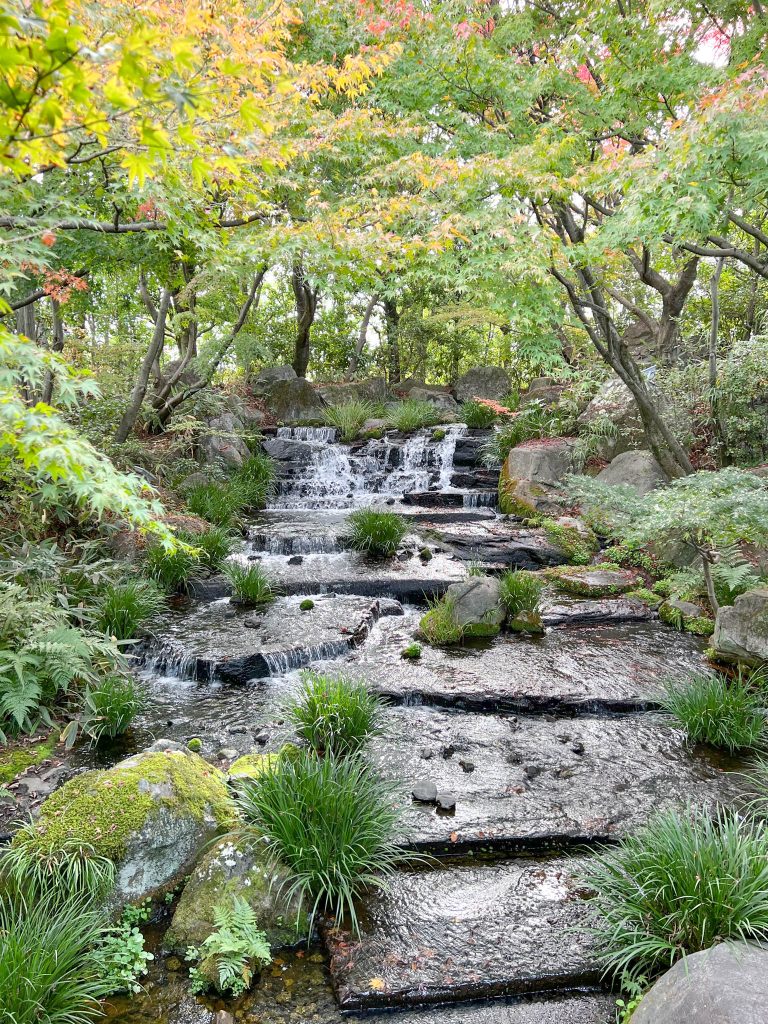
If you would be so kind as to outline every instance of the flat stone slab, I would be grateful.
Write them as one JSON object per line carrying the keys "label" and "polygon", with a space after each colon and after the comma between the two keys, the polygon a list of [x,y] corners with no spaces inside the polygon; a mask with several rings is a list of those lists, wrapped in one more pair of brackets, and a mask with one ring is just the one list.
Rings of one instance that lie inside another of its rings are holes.
{"label": "flat stone slab", "polygon": [[588,597],[599,597],[623,593],[640,584],[640,580],[636,573],[625,570],[612,570],[586,566],[577,568],[571,567],[564,569],[552,569],[546,574],[557,588],[571,594]]}
{"label": "flat stone slab", "polygon": [[301,611],[299,598],[280,597],[264,611],[236,608],[225,598],[164,616],[157,625],[147,663],[157,670],[193,678],[219,678],[240,683],[293,669],[318,659],[338,657],[364,640],[382,610],[380,604],[375,598],[326,596],[316,596],[312,611]]}
{"label": "flat stone slab", "polygon": [[616,1024],[615,997],[601,994],[574,994],[570,995],[555,995],[548,999],[522,998],[513,1002],[499,999],[482,1003],[463,1003],[458,1005],[426,1008],[419,1011],[398,1013],[391,1024]]}
{"label": "flat stone slab", "polygon": [[515,527],[509,521],[498,519],[490,521],[484,521],[461,524],[439,531],[440,540],[465,561],[475,561],[498,569],[512,567],[533,570],[546,566],[556,566],[565,563],[567,559],[563,552],[548,540],[543,530]]}
{"label": "flat stone slab", "polygon": [[649,621],[657,617],[648,604],[638,598],[628,597],[607,597],[598,599],[578,598],[544,593],[540,605],[542,622],[548,626],[591,624],[602,624],[618,622],[636,622]]}
{"label": "flat stone slab", "polygon": [[453,1001],[492,996],[563,991],[598,985],[601,973],[584,926],[588,917],[579,875],[587,861],[563,858],[547,860],[518,860],[482,866],[461,866],[430,871],[404,871],[393,877],[388,890],[371,896],[360,918],[361,934],[358,941],[345,931],[327,930],[324,937],[331,956],[331,974],[341,1010],[358,1010]]}
{"label": "flat stone slab", "polygon": [[664,679],[681,677],[704,666],[704,641],[655,622],[644,622],[556,628],[539,638],[504,634],[490,641],[477,641],[453,648],[435,648],[423,643],[420,660],[406,661],[400,653],[413,640],[421,613],[419,609],[409,609],[405,616],[379,621],[369,642],[345,657],[343,664],[369,681],[373,688],[396,704],[425,704],[479,711],[582,713],[647,710],[657,707],[658,688]]}
{"label": "flat stone slab", "polygon": [[[655,810],[687,803],[734,802],[745,792],[736,769],[744,770],[744,763],[723,760],[702,747],[690,748],[683,734],[655,714],[605,719],[593,718],[563,719],[500,717],[410,707],[389,709],[384,715],[384,734],[371,742],[369,749],[382,774],[399,785],[403,841],[410,847],[435,853],[456,853],[469,848],[501,850],[546,849],[615,838],[643,825]],[[433,803],[413,800],[412,795],[433,792],[451,794],[457,800],[453,814],[441,813]]]}

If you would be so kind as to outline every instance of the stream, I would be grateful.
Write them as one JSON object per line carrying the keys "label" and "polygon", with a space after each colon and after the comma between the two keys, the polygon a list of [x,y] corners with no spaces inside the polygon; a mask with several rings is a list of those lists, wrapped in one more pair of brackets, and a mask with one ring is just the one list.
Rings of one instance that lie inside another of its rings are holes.
{"label": "stream", "polygon": [[[397,1024],[610,1024],[615,998],[605,990],[585,926],[585,892],[578,878],[595,847],[639,826],[659,806],[738,798],[737,764],[690,747],[656,710],[660,682],[703,666],[703,641],[671,630],[652,617],[625,615],[620,604],[576,602],[545,594],[546,635],[538,639],[506,634],[451,650],[426,647],[417,663],[401,658],[428,601],[465,576],[470,561],[496,572],[505,562],[538,569],[555,558],[537,533],[495,514],[496,476],[478,464],[483,434],[451,425],[437,441],[430,430],[342,446],[331,428],[280,428],[264,445],[280,466],[274,506],[254,518],[236,558],[263,564],[282,593],[270,610],[257,615],[230,607],[223,580],[207,581],[187,604],[157,621],[139,670],[150,699],[121,751],[110,751],[111,762],[160,738],[202,741],[202,755],[224,767],[240,753],[277,751],[292,736],[283,709],[305,666],[361,677],[388,701],[382,735],[370,743],[370,757],[395,786],[402,809],[403,844],[433,856],[427,866],[403,866],[387,891],[372,894],[360,911],[362,935],[354,947],[333,931],[311,948],[279,952],[252,991],[234,1003],[207,1001],[189,995],[185,964],[159,952],[164,920],[146,933],[157,954],[141,995],[110,1000],[108,1015],[113,1024],[208,1024],[217,1008],[256,1024],[329,1024],[394,1011]],[[344,524],[348,510],[372,503],[410,517],[410,531],[399,557],[382,564],[345,549]],[[455,810],[446,814],[411,799],[412,786],[426,779],[456,798]],[[306,596],[315,602],[310,613],[299,608]]]}

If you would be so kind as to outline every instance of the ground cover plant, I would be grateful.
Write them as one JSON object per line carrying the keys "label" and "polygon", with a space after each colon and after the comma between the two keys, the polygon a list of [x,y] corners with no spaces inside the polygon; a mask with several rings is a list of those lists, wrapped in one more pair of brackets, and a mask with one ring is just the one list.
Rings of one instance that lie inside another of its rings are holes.
{"label": "ground cover plant", "polygon": [[763,673],[752,673],[742,670],[729,677],[720,673],[695,673],[686,678],[669,682],[661,698],[661,706],[680,722],[692,742],[700,742],[732,752],[757,748],[763,745],[766,734],[766,681]]}
{"label": "ground cover plant", "polygon": [[142,625],[159,612],[165,606],[165,596],[155,580],[135,577],[105,585],[98,595],[96,617],[94,621],[94,628],[113,636],[118,640],[129,640],[136,637]]}
{"label": "ground cover plant", "polygon": [[382,705],[381,699],[370,693],[364,683],[342,676],[306,671],[302,673],[301,687],[297,696],[288,704],[286,715],[301,738],[305,740],[316,753],[344,756],[358,752],[367,739],[379,731]]}
{"label": "ground cover plant", "polygon": [[161,543],[153,542],[146,547],[143,558],[143,571],[160,586],[163,591],[169,595],[188,592],[204,575],[204,567],[200,557],[193,548],[180,545],[174,550],[169,551]]}
{"label": "ground cover plant", "polygon": [[408,531],[407,521],[396,513],[380,511],[373,509],[365,508],[353,511],[347,518],[347,528],[346,540],[351,547],[374,557],[387,558],[394,555]]}
{"label": "ground cover plant", "polygon": [[429,401],[408,398],[387,408],[386,419],[391,427],[403,433],[410,433],[416,430],[433,426],[445,420],[445,416],[440,414],[436,406]]}
{"label": "ground cover plant", "polygon": [[223,570],[232,587],[233,598],[239,603],[251,607],[264,607],[272,603],[276,597],[276,590],[271,580],[263,568],[256,564],[245,565],[239,562],[233,561],[226,563]]}
{"label": "ground cover plant", "polygon": [[481,402],[472,400],[463,403],[460,410],[459,417],[469,428],[489,428],[496,422],[497,416],[497,412],[487,405]]}
{"label": "ground cover plant", "polygon": [[419,625],[419,633],[427,643],[433,646],[451,646],[459,643],[463,640],[465,633],[464,628],[456,622],[453,612],[453,604],[448,598],[439,598],[428,601],[429,609],[421,619]]}
{"label": "ground cover plant", "polygon": [[372,402],[356,399],[332,406],[326,411],[325,417],[328,424],[337,428],[342,441],[351,442],[358,436],[366,420],[373,418],[376,413],[376,408]]}
{"label": "ground cover plant", "polygon": [[216,904],[213,910],[214,929],[199,947],[189,947],[186,954],[186,960],[198,962],[190,970],[191,989],[193,993],[201,993],[213,988],[223,994],[236,998],[249,989],[258,970],[271,962],[270,946],[263,931],[259,928],[255,912],[242,896],[235,895],[229,900]]}

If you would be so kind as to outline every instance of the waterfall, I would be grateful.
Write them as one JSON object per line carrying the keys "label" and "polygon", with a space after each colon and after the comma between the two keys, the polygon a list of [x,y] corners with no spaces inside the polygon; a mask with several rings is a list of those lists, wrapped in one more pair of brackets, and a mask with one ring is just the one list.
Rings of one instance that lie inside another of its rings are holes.
{"label": "waterfall", "polygon": [[447,490],[451,488],[451,481],[454,471],[454,457],[458,438],[465,435],[467,427],[463,424],[446,427],[446,434],[442,441],[437,444],[435,455],[439,471],[439,486],[441,490]]}
{"label": "waterfall", "polygon": [[332,534],[324,535],[314,535],[286,536],[277,534],[257,533],[249,533],[249,547],[251,552],[262,552],[272,555],[284,555],[331,554],[339,552],[342,548],[338,537]]}
{"label": "waterfall", "polygon": [[309,426],[300,426],[288,427],[285,426],[277,428],[276,437],[283,439],[316,442],[334,443],[337,438],[337,428],[328,426],[315,427]]}
{"label": "waterfall", "polygon": [[263,652],[263,658],[270,676],[284,675],[289,672],[315,661],[323,660],[330,660],[340,657],[349,651],[350,645],[348,639],[339,641],[329,641],[305,647],[300,647],[285,651]]}
{"label": "waterfall", "polygon": [[496,491],[474,491],[463,493],[463,507],[468,508],[495,507],[498,502],[498,496]]}

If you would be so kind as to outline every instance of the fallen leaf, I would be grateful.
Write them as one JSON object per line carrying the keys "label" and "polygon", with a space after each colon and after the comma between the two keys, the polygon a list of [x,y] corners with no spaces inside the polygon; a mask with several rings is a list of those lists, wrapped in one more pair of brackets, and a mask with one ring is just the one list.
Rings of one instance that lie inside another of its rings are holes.
{"label": "fallen leaf", "polygon": [[386,986],[384,979],[376,977],[369,980],[368,986],[371,991],[375,991],[380,992],[385,990]]}

